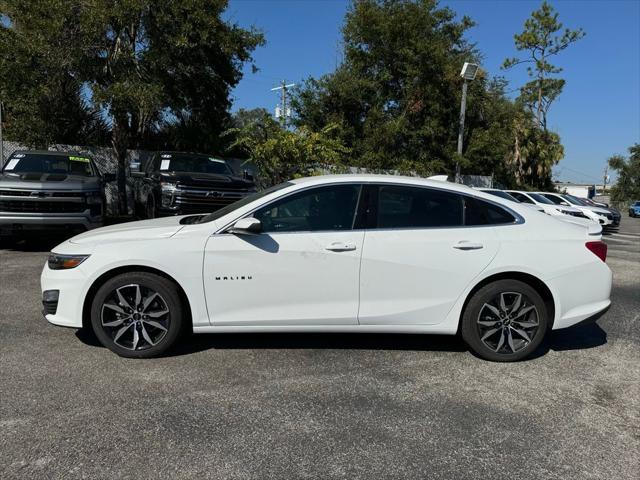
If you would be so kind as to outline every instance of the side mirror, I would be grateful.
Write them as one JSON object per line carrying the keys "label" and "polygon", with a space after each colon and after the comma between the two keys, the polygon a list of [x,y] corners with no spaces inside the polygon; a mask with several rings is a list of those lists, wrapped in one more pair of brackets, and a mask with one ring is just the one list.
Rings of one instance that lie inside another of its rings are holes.
{"label": "side mirror", "polygon": [[570,204],[568,202],[564,201],[563,202],[562,200],[561,205],[566,206],[570,206]]}
{"label": "side mirror", "polygon": [[246,180],[252,181],[254,180],[254,176],[247,170],[243,170],[243,178]]}
{"label": "side mirror", "polygon": [[260,233],[262,229],[261,222],[257,219],[253,217],[247,217],[239,220],[229,229],[229,233],[241,235],[256,235]]}
{"label": "side mirror", "polygon": [[112,182],[116,180],[116,174],[114,173],[104,173],[102,177],[103,181],[106,183]]}

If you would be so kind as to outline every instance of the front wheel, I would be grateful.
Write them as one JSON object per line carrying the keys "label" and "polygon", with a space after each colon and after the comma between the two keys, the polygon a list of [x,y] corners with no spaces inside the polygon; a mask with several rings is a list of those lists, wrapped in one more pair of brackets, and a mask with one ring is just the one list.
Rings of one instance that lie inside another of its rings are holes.
{"label": "front wheel", "polygon": [[144,272],[133,272],[119,275],[109,280],[99,288],[93,300],[91,312],[91,321],[94,332],[101,343],[115,353],[123,357],[140,358],[154,357],[163,353],[176,342],[182,328],[183,318],[183,310],[177,286],[169,280],[160,276]]}
{"label": "front wheel", "polygon": [[535,289],[525,283],[515,280],[500,280],[483,287],[477,291],[469,301],[462,318],[462,336],[470,348],[478,355],[487,360],[504,362],[521,360],[530,355],[542,342],[549,324],[548,314],[544,301]]}

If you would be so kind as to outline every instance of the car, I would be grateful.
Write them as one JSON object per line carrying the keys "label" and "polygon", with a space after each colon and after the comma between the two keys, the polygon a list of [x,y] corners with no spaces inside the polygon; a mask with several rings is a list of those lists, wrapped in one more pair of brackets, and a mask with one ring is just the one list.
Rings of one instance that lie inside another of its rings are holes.
{"label": "car", "polygon": [[592,220],[599,223],[604,227],[611,226],[613,223],[613,214],[604,208],[598,207],[593,207],[585,204],[576,197],[566,194],[562,194],[547,192],[537,192],[538,194],[543,196],[555,204],[560,206],[577,208]]}
{"label": "car", "polygon": [[636,217],[640,216],[640,201],[636,201],[630,205],[629,210],[628,212],[630,217]]}
{"label": "car", "polygon": [[115,174],[101,174],[90,156],[75,152],[20,150],[12,153],[0,172],[0,232],[2,236],[15,238],[30,232],[54,231],[87,230],[102,226],[105,212],[104,184],[115,179]]}
{"label": "car", "polygon": [[592,320],[609,307],[612,275],[605,261],[607,246],[601,241],[600,226],[591,221],[589,228],[560,221],[522,206],[460,185],[409,177],[352,174],[297,179],[266,189],[210,214],[169,217],[109,226],[76,236],[53,248],[40,278],[45,319],[54,325],[92,329],[102,344],[123,357],[152,357],[166,353],[184,331],[199,333],[249,332],[350,332],[461,335],[474,353],[493,362],[523,360],[536,350],[549,330],[556,330]]}
{"label": "car", "polygon": [[578,209],[570,206],[558,206],[548,199],[538,193],[526,191],[505,190],[505,191],[523,203],[536,205],[544,209],[545,213],[563,219],[568,219],[568,217],[574,219],[591,220],[587,216]]}
{"label": "car", "polygon": [[616,208],[612,207],[605,203],[596,202],[591,199],[580,197],[575,197],[580,201],[585,204],[589,206],[602,208],[607,211],[611,213],[613,218],[613,226],[619,226],[621,218],[621,214]]}
{"label": "car", "polygon": [[141,171],[135,169],[132,173],[136,210],[139,217],[150,219],[163,216],[197,213],[209,213],[234,202],[256,191],[256,186],[252,176],[247,171],[238,176],[225,160],[209,155],[193,153],[164,151],[155,153],[143,167]]}
{"label": "car", "polygon": [[480,188],[479,190],[485,193],[518,203],[522,204],[522,205],[533,209],[542,213],[546,213],[545,212],[544,208],[540,206],[533,203],[528,203],[522,202],[510,194],[505,191],[497,189],[489,188]]}

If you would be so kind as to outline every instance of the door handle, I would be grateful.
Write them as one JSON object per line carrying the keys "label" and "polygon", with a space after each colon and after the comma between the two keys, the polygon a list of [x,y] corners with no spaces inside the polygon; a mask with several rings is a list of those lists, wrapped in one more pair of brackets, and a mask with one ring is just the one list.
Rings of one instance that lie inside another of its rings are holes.
{"label": "door handle", "polygon": [[466,241],[461,241],[454,245],[453,244],[453,248],[466,251],[467,250],[475,250],[482,249],[484,244],[472,242]]}
{"label": "door handle", "polygon": [[326,250],[338,252],[345,251],[351,251],[356,250],[356,246],[355,243],[347,242],[332,242],[331,244],[326,247]]}

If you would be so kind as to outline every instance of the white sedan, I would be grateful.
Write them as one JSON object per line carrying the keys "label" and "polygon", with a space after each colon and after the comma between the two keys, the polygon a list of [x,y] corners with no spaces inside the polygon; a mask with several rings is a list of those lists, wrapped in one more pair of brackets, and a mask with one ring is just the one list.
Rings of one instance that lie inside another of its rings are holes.
{"label": "white sedan", "polygon": [[99,340],[115,353],[128,357],[151,357],[165,352],[185,330],[201,333],[234,332],[376,332],[446,334],[460,333],[475,354],[490,360],[511,361],[527,357],[539,346],[547,332],[590,320],[609,307],[612,275],[605,262],[606,248],[598,233],[579,225],[565,223],[509,201],[456,184],[394,176],[346,175],[305,178],[280,184],[208,215],[172,217],[110,226],[83,233],[53,248],[41,278],[45,319],[56,325],[93,329]]}

